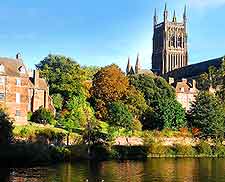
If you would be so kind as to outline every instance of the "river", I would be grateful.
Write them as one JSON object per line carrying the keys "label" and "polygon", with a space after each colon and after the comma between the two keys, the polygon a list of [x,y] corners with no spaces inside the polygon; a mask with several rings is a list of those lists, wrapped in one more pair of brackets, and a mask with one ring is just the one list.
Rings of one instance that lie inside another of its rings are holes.
{"label": "river", "polygon": [[150,182],[225,182],[225,159],[186,159],[188,158],[178,159],[171,158],[169,159],[155,159],[149,159],[145,161],[127,161],[119,162],[115,161],[93,162],[78,162],[54,165],[55,166],[26,168],[6,168],[2,167],[0,170],[0,182],[81,182],[85,181],[98,182],[143,182],[141,181]]}

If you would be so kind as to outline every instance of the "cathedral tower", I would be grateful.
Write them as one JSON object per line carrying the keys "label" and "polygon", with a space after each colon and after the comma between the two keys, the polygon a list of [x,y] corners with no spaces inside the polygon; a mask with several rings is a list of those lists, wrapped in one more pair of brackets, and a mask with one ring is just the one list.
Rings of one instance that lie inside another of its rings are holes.
{"label": "cathedral tower", "polygon": [[153,21],[154,30],[153,41],[152,67],[152,71],[159,74],[164,74],[178,68],[188,65],[188,59],[187,38],[187,31],[186,27],[187,21],[186,11],[186,7],[185,5],[183,16],[183,21],[181,22],[177,22],[177,20],[175,10],[173,16],[172,21],[168,21],[168,14],[167,7],[165,4],[164,14],[164,18],[163,22],[159,23],[157,22],[158,18],[155,10]]}

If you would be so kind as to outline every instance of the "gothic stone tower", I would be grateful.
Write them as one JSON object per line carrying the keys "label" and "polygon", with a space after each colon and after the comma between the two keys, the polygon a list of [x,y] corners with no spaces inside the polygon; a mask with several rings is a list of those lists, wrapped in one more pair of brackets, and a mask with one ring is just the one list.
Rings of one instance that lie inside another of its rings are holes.
{"label": "gothic stone tower", "polygon": [[166,73],[175,69],[180,68],[187,65],[188,64],[188,60],[187,37],[187,29],[186,24],[187,26],[186,5],[185,7],[183,17],[183,22],[177,22],[176,16],[174,10],[174,13],[172,21],[168,21],[168,13],[166,5],[165,4],[164,17],[164,21],[161,23],[157,23],[157,19],[156,10],[155,11],[153,26],[154,26],[153,44],[152,65],[152,71],[158,74],[162,75]]}

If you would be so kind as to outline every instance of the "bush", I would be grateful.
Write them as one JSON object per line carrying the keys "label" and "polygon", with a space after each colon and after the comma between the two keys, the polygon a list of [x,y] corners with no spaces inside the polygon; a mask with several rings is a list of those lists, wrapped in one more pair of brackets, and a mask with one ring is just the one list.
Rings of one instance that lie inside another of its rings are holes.
{"label": "bush", "polygon": [[213,148],[214,154],[215,156],[220,157],[225,157],[225,146],[219,143],[220,144],[218,144]]}
{"label": "bush", "polygon": [[5,113],[3,109],[0,109],[0,144],[7,144],[11,143],[11,142],[13,138],[13,133],[12,135],[13,127],[13,122],[11,118],[9,118],[8,114]]}
{"label": "bush", "polygon": [[139,120],[135,119],[134,118],[132,123],[131,130],[134,131],[142,131],[142,124]]}
{"label": "bush", "polygon": [[171,155],[172,153],[171,149],[170,148],[170,147],[162,145],[161,143],[152,143],[149,148],[149,150],[150,154],[157,155]]}
{"label": "bush", "polygon": [[211,147],[207,142],[201,141],[197,147],[196,147],[198,154],[202,155],[206,155],[209,156],[213,154]]}
{"label": "bush", "polygon": [[148,154],[148,147],[144,146],[121,146],[117,145],[119,146],[113,146],[111,150],[111,157],[114,159],[124,159],[122,160],[131,159],[143,159],[147,158]]}
{"label": "bush", "polygon": [[146,146],[150,146],[154,141],[154,136],[153,132],[149,131],[144,131],[142,134],[142,138],[144,142],[145,147]]}
{"label": "bush", "polygon": [[56,123],[56,121],[54,119],[54,115],[48,110],[42,106],[40,108],[33,113],[31,117],[31,121],[37,123],[46,125],[47,124],[55,125]]}
{"label": "bush", "polygon": [[192,146],[188,145],[184,145],[178,144],[174,146],[174,150],[177,156],[178,155],[183,155],[194,156],[196,153],[196,151]]}

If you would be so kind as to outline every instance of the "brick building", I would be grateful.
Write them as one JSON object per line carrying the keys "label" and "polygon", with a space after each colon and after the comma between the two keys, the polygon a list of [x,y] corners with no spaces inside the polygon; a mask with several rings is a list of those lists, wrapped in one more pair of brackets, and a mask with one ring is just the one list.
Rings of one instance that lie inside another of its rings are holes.
{"label": "brick building", "polygon": [[33,112],[41,106],[50,109],[54,112],[54,108],[49,95],[49,91],[47,83],[44,79],[40,78],[37,69],[32,72],[27,70],[21,59],[19,54],[17,54],[16,59],[0,58],[0,103],[1,107],[5,109],[9,113],[10,117],[15,118],[15,124],[21,125],[27,123],[27,112]]}

